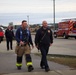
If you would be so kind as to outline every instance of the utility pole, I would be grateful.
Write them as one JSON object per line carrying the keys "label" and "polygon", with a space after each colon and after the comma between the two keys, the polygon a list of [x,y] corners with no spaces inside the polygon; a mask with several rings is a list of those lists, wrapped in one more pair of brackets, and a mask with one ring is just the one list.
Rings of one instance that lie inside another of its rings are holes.
{"label": "utility pole", "polygon": [[27,15],[28,27],[29,25],[29,15]]}
{"label": "utility pole", "polygon": [[54,29],[56,29],[55,22],[55,0],[53,0],[53,21]]}

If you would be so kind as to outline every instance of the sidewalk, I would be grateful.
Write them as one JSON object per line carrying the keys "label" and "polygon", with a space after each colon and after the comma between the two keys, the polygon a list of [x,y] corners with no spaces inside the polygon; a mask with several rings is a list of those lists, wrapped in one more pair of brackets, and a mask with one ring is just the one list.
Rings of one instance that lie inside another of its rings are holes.
{"label": "sidewalk", "polygon": [[[39,56],[35,56],[34,53],[38,53],[38,51],[35,47],[32,51],[32,59],[34,67],[35,68],[34,71],[30,72],[28,72],[26,67],[25,66],[25,62],[23,61],[24,62],[22,68],[22,70],[20,71],[17,70],[15,66],[15,61],[9,63],[11,64],[13,64],[8,66],[7,64],[6,66],[2,68],[3,70],[4,71],[0,71],[0,75],[32,75],[30,74],[35,75],[76,75],[76,70],[74,70],[71,68],[70,67],[59,64],[52,62],[48,61],[49,66],[51,70],[52,71],[47,72],[49,73],[45,72],[45,70],[42,70],[40,67],[40,63],[39,65],[40,61],[40,57]],[[75,51],[71,50],[68,52],[68,49],[64,48],[59,48],[53,45],[54,46],[50,47],[49,54],[56,54],[54,53],[58,54],[67,55],[65,54],[70,55],[75,55],[76,53]],[[14,49],[12,51],[10,50],[11,51],[7,51],[5,47],[6,47],[6,44],[3,44],[6,42],[2,43],[1,42],[0,49],[0,53],[3,54],[1,53],[5,54],[4,53],[8,55],[9,57],[10,55],[7,54],[11,54],[10,60],[9,58],[10,61],[15,60],[15,58]],[[14,41],[14,47],[15,48],[16,41],[15,43]],[[0,65],[2,65],[4,64],[0,62]],[[7,57],[4,59],[9,59]],[[59,50],[63,49],[62,50],[62,51]],[[9,62],[8,60],[7,63]]]}
{"label": "sidewalk", "polygon": [[[13,51],[12,53],[10,49],[10,51],[6,53],[0,53],[0,59],[1,59],[0,63],[0,67],[1,67],[3,68],[0,68],[0,73],[17,73],[20,72],[18,73],[24,72],[28,72],[27,69],[25,59],[23,56],[22,70],[17,70],[15,63],[16,63],[16,55]],[[40,60],[41,58],[40,57],[35,55],[36,54],[31,54],[33,64],[34,68],[34,71],[32,72],[45,72],[45,70],[40,68]],[[73,69],[67,66],[62,65],[57,63],[51,62],[53,61],[48,61],[49,67],[51,71],[60,70],[69,70]],[[10,65],[6,65],[6,63],[8,64]],[[4,65],[6,67],[3,67]],[[7,59],[8,59],[8,60],[7,61]],[[8,61],[9,60],[11,61]]]}
{"label": "sidewalk", "polygon": [[[3,60],[7,59],[10,60],[10,62],[8,61],[5,62],[4,60],[5,63],[1,62],[3,63],[0,62],[0,63],[2,66],[6,63],[10,63],[9,66],[7,65],[6,64],[4,68],[3,66],[0,70],[0,75],[32,75],[30,74],[35,75],[76,75],[76,70],[74,70],[71,68],[67,66],[66,66],[56,63],[48,61],[49,66],[51,71],[47,72],[45,72],[45,70],[40,68],[40,57],[33,54],[31,54],[33,63],[34,69],[32,72],[28,72],[27,69],[26,65],[25,67],[25,62],[23,59],[23,65],[21,70],[17,70],[15,64],[16,61],[14,61],[16,57],[14,53],[10,51],[8,53],[1,53],[0,56],[1,56],[2,56],[2,58],[4,58]],[[10,56],[9,59],[8,58],[8,56]],[[6,54],[7,56],[4,55]],[[1,58],[1,57],[0,57],[0,60]],[[7,58],[5,58],[5,57],[6,57]]]}
{"label": "sidewalk", "polygon": [[68,70],[64,71],[66,70],[60,71],[62,70],[58,70],[56,71],[51,71],[47,73],[45,72],[30,72],[18,73],[5,74],[2,75],[76,75],[76,70]]}

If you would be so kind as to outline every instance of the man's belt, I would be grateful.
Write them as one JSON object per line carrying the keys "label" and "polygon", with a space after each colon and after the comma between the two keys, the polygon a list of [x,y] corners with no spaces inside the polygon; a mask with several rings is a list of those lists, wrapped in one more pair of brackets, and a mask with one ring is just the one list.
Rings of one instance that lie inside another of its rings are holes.
{"label": "man's belt", "polygon": [[25,46],[29,43],[27,42],[28,43],[24,43],[24,45],[19,45],[21,44],[17,43],[17,46]]}

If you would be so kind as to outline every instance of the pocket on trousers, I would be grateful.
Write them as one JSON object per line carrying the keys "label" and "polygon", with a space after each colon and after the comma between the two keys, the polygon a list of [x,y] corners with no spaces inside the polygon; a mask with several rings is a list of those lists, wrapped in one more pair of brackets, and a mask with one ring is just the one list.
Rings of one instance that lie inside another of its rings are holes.
{"label": "pocket on trousers", "polygon": [[20,47],[17,53],[18,56],[23,56],[24,52],[25,51],[24,46],[20,46]]}
{"label": "pocket on trousers", "polygon": [[24,51],[24,46],[16,46],[15,51],[15,52],[17,55],[18,56],[22,56],[23,55],[25,50]]}
{"label": "pocket on trousers", "polygon": [[15,53],[17,54],[20,48],[21,47],[17,46],[15,48]]}

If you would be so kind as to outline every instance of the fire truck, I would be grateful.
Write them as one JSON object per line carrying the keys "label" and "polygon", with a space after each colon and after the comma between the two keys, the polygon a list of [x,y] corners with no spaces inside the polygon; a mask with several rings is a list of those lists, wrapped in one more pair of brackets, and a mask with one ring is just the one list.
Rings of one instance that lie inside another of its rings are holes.
{"label": "fire truck", "polygon": [[76,40],[76,20],[69,19],[71,20],[68,20],[61,22],[58,23],[58,28],[54,33],[54,37],[56,38],[60,36],[65,37],[63,38],[68,39],[68,37],[74,37]]}

